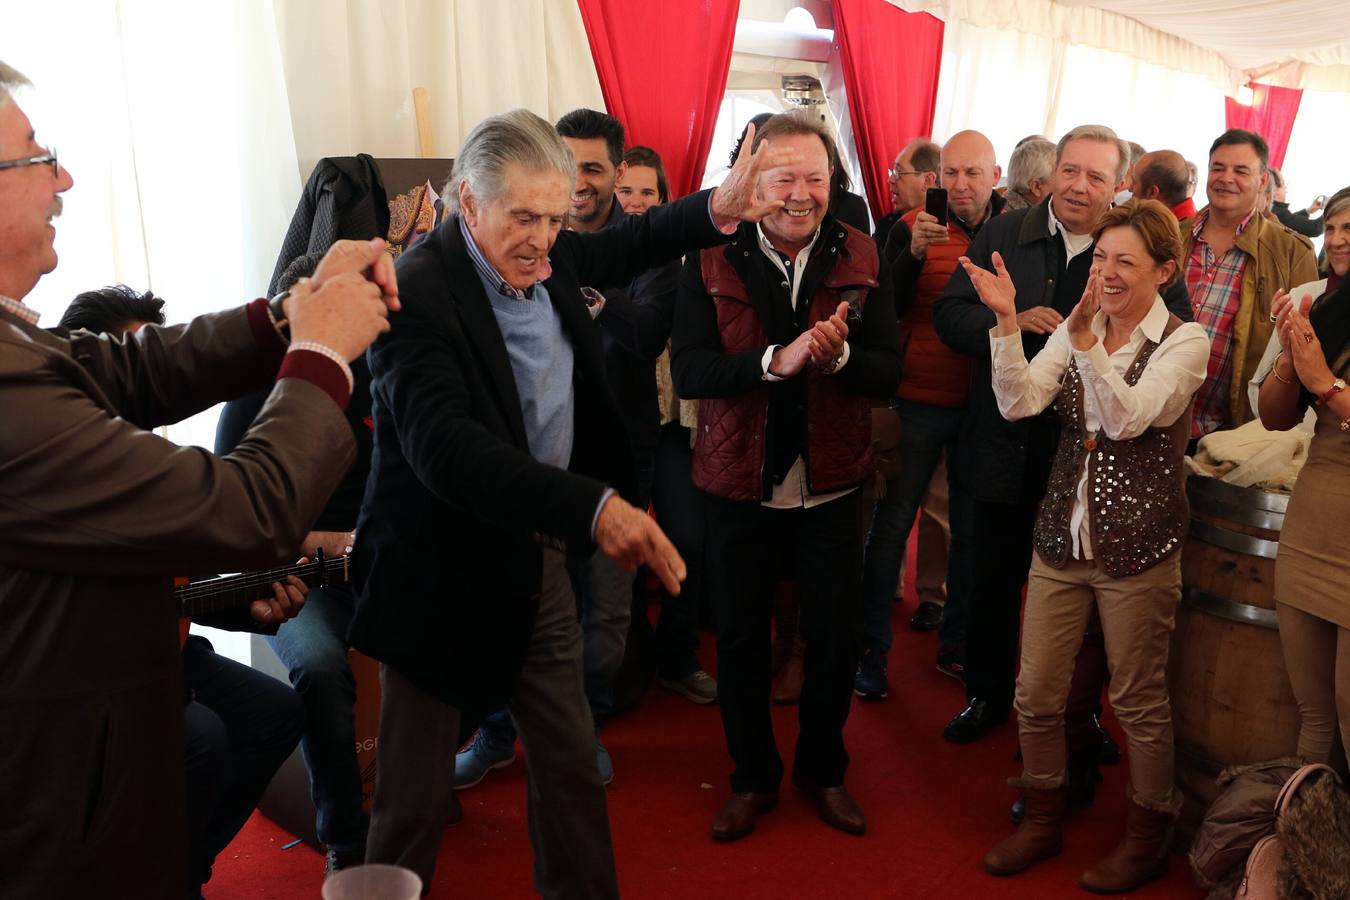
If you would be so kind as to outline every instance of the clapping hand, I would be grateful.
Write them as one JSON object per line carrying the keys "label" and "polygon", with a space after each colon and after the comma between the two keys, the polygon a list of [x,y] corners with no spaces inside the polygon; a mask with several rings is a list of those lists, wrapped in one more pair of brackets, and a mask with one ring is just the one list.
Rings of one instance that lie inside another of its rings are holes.
{"label": "clapping hand", "polygon": [[1317,396],[1325,394],[1331,387],[1335,379],[1327,364],[1322,347],[1307,317],[1291,302],[1283,312],[1284,322],[1281,332],[1281,342],[1293,364],[1296,374],[1307,390]]}
{"label": "clapping hand", "polygon": [[1101,306],[1103,282],[1098,269],[1094,268],[1091,272],[1084,293],[1070,314],[1065,324],[1066,330],[1075,349],[1081,351],[1089,350],[1098,341],[1091,329],[1091,324]]}
{"label": "clapping hand", "polygon": [[807,333],[810,337],[810,353],[812,363],[820,368],[829,368],[841,353],[848,334],[847,316],[849,311],[849,304],[841,302],[832,316],[819,322]]}

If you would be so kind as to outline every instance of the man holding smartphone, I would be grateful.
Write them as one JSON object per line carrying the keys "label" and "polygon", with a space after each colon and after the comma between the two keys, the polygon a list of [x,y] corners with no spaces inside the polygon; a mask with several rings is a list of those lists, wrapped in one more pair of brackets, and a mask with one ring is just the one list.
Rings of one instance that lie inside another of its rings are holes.
{"label": "man holding smartphone", "polygon": [[[892,640],[891,615],[894,591],[915,514],[944,455],[954,453],[973,366],[969,357],[950,349],[938,337],[933,326],[932,308],[980,227],[1003,209],[1004,200],[993,191],[1001,175],[992,143],[977,131],[964,131],[953,136],[941,149],[940,188],[929,188],[924,207],[909,210],[893,227],[884,248],[884,264],[891,268],[904,355],[904,377],[892,403],[901,419],[899,475],[889,481],[885,495],[877,501],[864,556],[864,608],[866,643],[855,682],[855,692],[866,699],[880,699],[887,694],[886,661]],[[938,666],[945,671],[960,672],[963,634],[962,549],[966,539],[964,504],[953,474],[949,479],[952,545],[948,563],[948,599],[939,629]]]}

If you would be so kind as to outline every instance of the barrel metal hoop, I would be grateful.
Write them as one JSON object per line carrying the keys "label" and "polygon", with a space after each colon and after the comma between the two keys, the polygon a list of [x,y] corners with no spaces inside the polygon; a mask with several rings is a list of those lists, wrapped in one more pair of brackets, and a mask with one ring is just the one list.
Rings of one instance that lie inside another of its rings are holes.
{"label": "barrel metal hoop", "polygon": [[1286,511],[1290,495],[1230,484],[1214,478],[1192,474],[1187,480],[1187,490],[1190,501],[1197,507],[1208,510],[1216,502],[1245,511],[1259,509],[1282,514]]}
{"label": "barrel metal hoop", "polygon": [[1204,521],[1192,519],[1190,526],[1190,533],[1206,542],[1235,552],[1272,559],[1276,558],[1279,543],[1273,541],[1223,529]]}
{"label": "barrel metal hoop", "polygon": [[1182,600],[1187,606],[1222,619],[1278,631],[1278,621],[1274,610],[1259,607],[1216,596],[1192,587],[1183,587]]}
{"label": "barrel metal hoop", "polygon": [[1277,532],[1282,529],[1285,517],[1284,512],[1275,512],[1251,506],[1240,506],[1218,498],[1207,498],[1203,505],[1193,503],[1193,508],[1206,514],[1230,521],[1253,527]]}

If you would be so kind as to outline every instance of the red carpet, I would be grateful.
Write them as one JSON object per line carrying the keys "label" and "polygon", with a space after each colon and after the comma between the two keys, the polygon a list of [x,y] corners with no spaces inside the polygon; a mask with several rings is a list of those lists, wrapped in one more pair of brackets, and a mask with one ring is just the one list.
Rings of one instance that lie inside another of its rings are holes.
{"label": "red carpet", "polygon": [[[803,797],[786,785],[780,809],[762,818],[754,835],[728,846],[712,842],[707,829],[726,796],[729,768],[716,707],[698,707],[655,686],[637,710],[613,722],[604,734],[618,773],[608,792],[621,890],[625,898],[831,898],[835,897],[1014,898],[1089,897],[1076,886],[1080,874],[1115,845],[1123,824],[1124,766],[1107,767],[1095,807],[1070,816],[1063,855],[1010,880],[985,875],[979,861],[986,849],[1010,831],[1007,809],[1014,796],[1005,779],[1014,774],[1015,726],[1008,725],[972,746],[955,746],[942,740],[941,728],[963,703],[961,686],[934,670],[935,635],[910,633],[906,624],[914,603],[911,583],[906,602],[897,607],[890,699],[877,704],[856,701],[846,734],[852,759],[847,784],[869,818],[866,837],[847,836],[822,824]],[[466,819],[445,834],[433,897],[531,898],[531,852],[526,831],[523,759],[461,795]],[[207,898],[317,898],[322,884],[322,858],[304,844],[282,851],[291,836],[257,814],[218,861]],[[1183,857],[1173,855],[1170,876],[1129,896],[1144,898],[1200,898]],[[779,742],[789,769],[796,727],[794,707],[775,712]],[[704,634],[704,659],[711,662],[711,637]]]}

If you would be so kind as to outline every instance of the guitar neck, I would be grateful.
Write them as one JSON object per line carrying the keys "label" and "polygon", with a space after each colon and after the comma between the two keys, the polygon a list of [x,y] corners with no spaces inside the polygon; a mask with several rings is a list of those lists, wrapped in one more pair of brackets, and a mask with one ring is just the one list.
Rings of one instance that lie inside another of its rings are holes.
{"label": "guitar neck", "polygon": [[273,597],[271,586],[275,581],[284,583],[287,576],[295,576],[311,587],[342,583],[349,580],[349,555],[345,555],[261,571],[222,577],[192,583],[175,588],[181,616],[193,618],[208,614],[246,606],[254,601]]}

